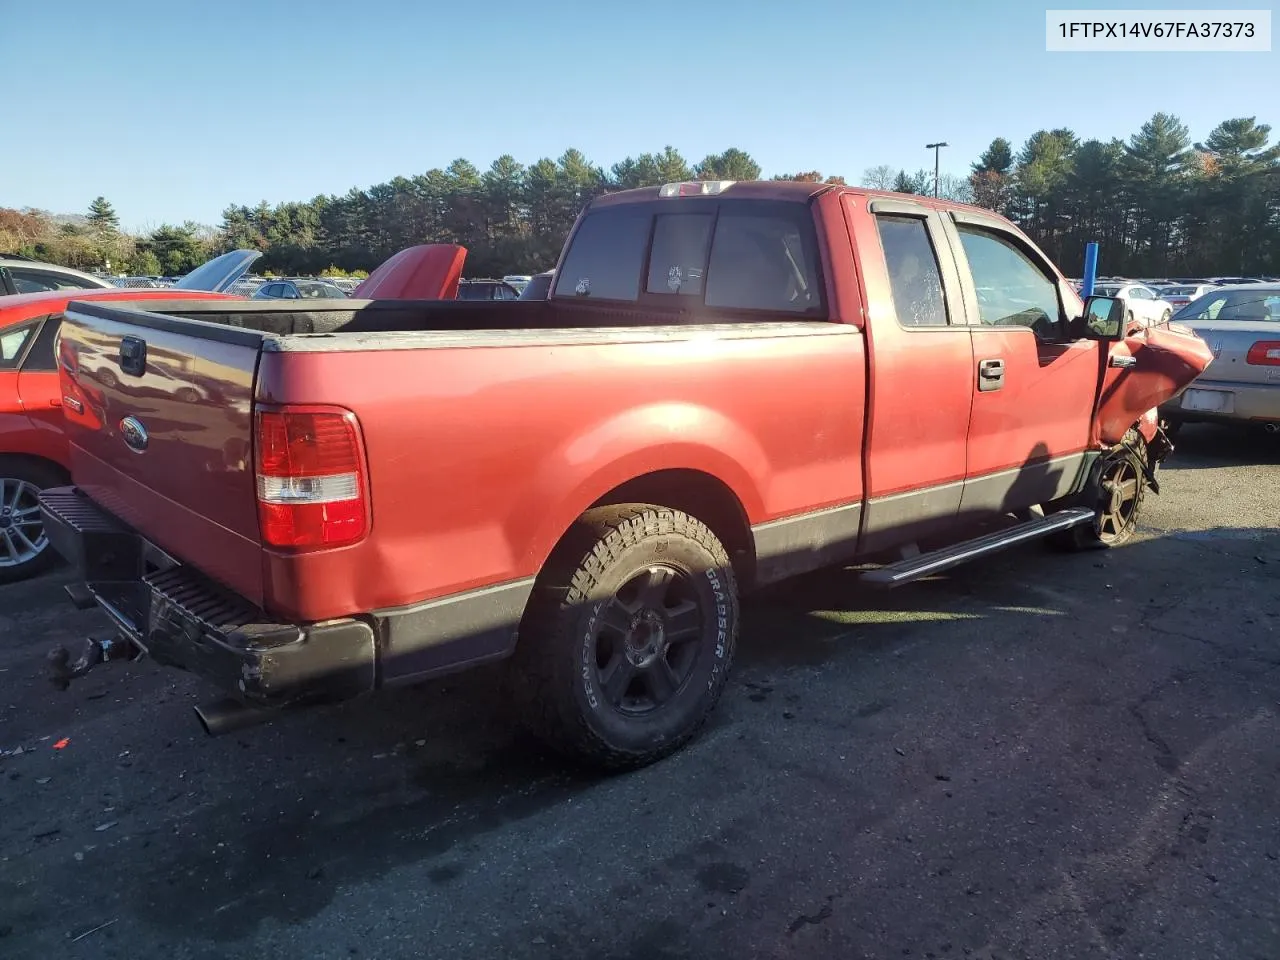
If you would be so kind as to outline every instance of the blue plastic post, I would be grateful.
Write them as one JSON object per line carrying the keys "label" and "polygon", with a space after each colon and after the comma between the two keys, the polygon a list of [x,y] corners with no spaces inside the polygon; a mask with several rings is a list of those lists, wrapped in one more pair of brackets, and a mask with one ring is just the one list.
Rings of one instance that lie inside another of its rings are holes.
{"label": "blue plastic post", "polygon": [[1084,299],[1091,296],[1096,281],[1099,246],[1098,242],[1090,242],[1086,244],[1083,276],[1082,280],[1081,295]]}

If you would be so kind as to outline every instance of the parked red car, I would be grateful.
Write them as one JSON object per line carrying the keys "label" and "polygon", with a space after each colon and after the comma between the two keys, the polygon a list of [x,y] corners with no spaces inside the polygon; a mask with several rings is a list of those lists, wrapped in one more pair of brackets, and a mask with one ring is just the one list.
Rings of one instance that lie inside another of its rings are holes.
{"label": "parked red car", "polygon": [[[1156,426],[1154,407],[1192,382],[1212,358],[1200,338],[1164,325],[1126,331],[1121,300],[1081,300],[1047,257],[1007,220],[973,207],[815,183],[695,183],[627,191],[594,200],[579,218],[557,266],[550,299],[499,304],[467,301],[197,304],[180,311],[84,302],[70,305],[59,345],[75,483],[40,497],[51,542],[81,570],[75,602],[100,605],[120,630],[120,641],[88,644],[79,663],[54,662],[64,682],[112,656],[142,652],[215,681],[233,698],[197,711],[215,733],[312,701],[347,697],[512,655],[511,689],[533,728],[559,749],[612,768],[652,762],[690,739],[718,699],[734,656],[741,591],[838,561],[887,558],[868,579],[892,587],[1027,539],[1056,535],[1074,547],[1114,546],[1129,538],[1168,445]],[[456,289],[461,262],[447,250],[435,257],[432,291]],[[1020,515],[1012,529],[963,540],[972,520]],[[189,387],[212,399],[194,406],[178,398]],[[939,537],[952,545],[922,553],[915,546]],[[388,272],[413,273],[410,255]]]}

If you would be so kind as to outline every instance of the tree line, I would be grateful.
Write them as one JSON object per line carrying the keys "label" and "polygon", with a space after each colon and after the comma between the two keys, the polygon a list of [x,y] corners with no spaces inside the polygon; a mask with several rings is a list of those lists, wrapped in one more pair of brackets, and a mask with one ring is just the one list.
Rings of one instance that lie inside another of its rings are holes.
{"label": "tree line", "polygon": [[[0,252],[14,251],[80,267],[150,275],[179,274],[220,251],[247,246],[264,252],[259,270],[290,275],[367,271],[403,247],[430,242],[460,243],[468,248],[468,276],[536,272],[551,267],[582,205],[604,192],[692,179],[760,180],[761,168],[747,152],[733,147],[691,165],[674,147],[627,158],[605,170],[574,149],[526,167],[507,154],[482,171],[465,159],[413,176],[304,201],[228,206],[218,227],[167,224],[142,236],[124,233],[109,202],[99,196],[84,217],[56,219],[37,211],[0,209]],[[1251,117],[1224,120],[1201,142],[1193,142],[1187,127],[1171,114],[1157,113],[1128,139],[1082,140],[1067,128],[1037,131],[1016,152],[1008,139],[996,138],[963,175],[942,174],[936,186],[940,196],[989,208],[1014,220],[1069,273],[1079,273],[1085,242],[1099,240],[1103,273],[1122,275],[1264,274],[1280,272],[1280,145],[1271,145],[1271,128]],[[861,186],[930,196],[935,190],[933,170],[908,171],[882,165],[864,170]],[[771,178],[843,184],[845,178],[807,171]]]}

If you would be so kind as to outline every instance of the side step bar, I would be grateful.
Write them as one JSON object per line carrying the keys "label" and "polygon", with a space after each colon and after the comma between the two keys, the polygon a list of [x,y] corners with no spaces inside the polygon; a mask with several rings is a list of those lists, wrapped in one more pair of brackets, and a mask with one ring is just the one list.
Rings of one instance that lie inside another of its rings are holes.
{"label": "side step bar", "polygon": [[913,557],[863,573],[861,579],[870,585],[891,588],[915,581],[991,553],[1093,521],[1095,512],[1087,508],[1070,508],[1019,524],[1005,530],[966,541]]}

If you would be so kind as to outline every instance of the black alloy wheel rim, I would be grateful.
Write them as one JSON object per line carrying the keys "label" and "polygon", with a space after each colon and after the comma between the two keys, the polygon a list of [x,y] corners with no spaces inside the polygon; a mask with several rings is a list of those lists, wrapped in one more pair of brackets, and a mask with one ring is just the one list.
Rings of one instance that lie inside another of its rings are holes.
{"label": "black alloy wheel rim", "polygon": [[686,685],[696,666],[705,621],[699,592],[691,573],[666,564],[651,564],[626,581],[605,604],[597,618],[593,634],[595,679],[605,702],[622,715],[635,717],[655,713],[675,698]]}

